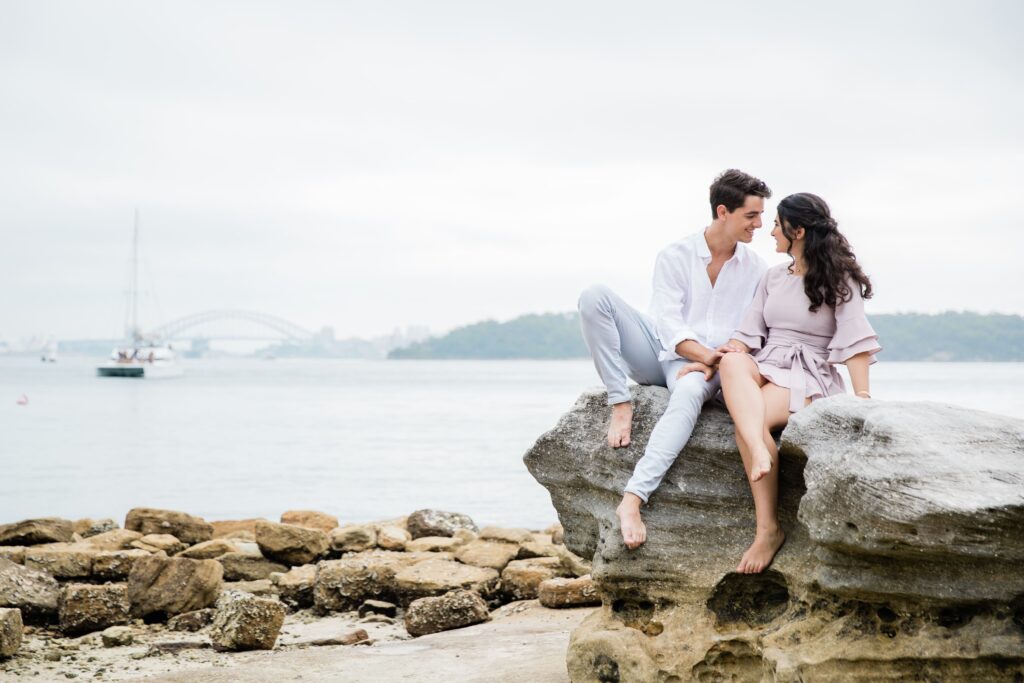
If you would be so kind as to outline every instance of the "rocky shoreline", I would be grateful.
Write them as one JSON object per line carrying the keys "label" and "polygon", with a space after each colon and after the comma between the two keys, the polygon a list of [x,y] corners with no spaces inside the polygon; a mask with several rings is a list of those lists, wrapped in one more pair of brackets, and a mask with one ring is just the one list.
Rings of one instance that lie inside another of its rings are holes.
{"label": "rocky shoreline", "polygon": [[364,524],[340,525],[335,517],[318,511],[287,511],[278,522],[254,519],[209,522],[184,512],[137,507],[128,512],[123,528],[113,520],[41,518],[0,525],[0,676],[4,678],[126,680],[158,671],[171,671],[192,662],[231,668],[243,652],[300,648],[372,646],[489,622],[495,614],[513,614],[519,604],[555,609],[599,604],[588,562],[564,548],[559,524],[542,531],[499,527],[480,528],[465,514],[423,509],[404,517]]}

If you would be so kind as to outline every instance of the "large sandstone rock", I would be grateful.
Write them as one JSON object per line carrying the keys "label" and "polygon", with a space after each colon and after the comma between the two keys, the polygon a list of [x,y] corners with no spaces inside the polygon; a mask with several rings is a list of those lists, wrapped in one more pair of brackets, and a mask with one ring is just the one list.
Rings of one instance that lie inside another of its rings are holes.
{"label": "large sandstone rock", "polygon": [[20,647],[22,642],[23,632],[23,623],[20,610],[16,608],[0,608],[0,657],[11,657]]}
{"label": "large sandstone rock", "polygon": [[429,536],[441,536],[452,537],[458,529],[466,529],[475,533],[479,530],[472,519],[465,514],[428,509],[423,509],[411,513],[407,520],[407,528],[413,539]]}
{"label": "large sandstone rock", "polygon": [[91,547],[73,543],[55,543],[26,548],[24,563],[26,567],[46,572],[58,578],[77,578],[88,577],[92,572],[92,564],[95,552]]}
{"label": "large sandstone rock", "polygon": [[788,539],[769,570],[759,575],[737,575],[732,570],[753,536],[754,520],[749,489],[734,442],[731,420],[721,407],[707,405],[687,446],[643,511],[648,530],[648,543],[633,552],[624,547],[614,510],[634,466],[667,402],[665,389],[635,386],[633,444],[613,452],[605,442],[608,414],[605,392],[588,392],[524,457],[529,470],[549,491],[564,528],[564,544],[577,555],[593,558],[593,578],[603,603],[572,635],[567,662],[572,682],[673,680],[860,681],[908,679],[1006,680],[1024,676],[1024,504],[1024,421],[941,405],[864,401],[845,396],[819,401],[794,415],[781,440],[779,514]]}
{"label": "large sandstone rock", "polygon": [[60,627],[64,634],[74,636],[105,629],[110,626],[129,623],[130,619],[130,607],[126,584],[93,585],[89,584],[67,584],[61,591],[58,610]]}
{"label": "large sandstone rock", "polygon": [[554,578],[567,578],[573,575],[563,567],[560,557],[544,557],[511,561],[503,570],[501,576],[501,583],[502,591],[510,601],[534,599],[538,598],[538,589],[542,582]]}
{"label": "large sandstone rock", "polygon": [[451,590],[464,589],[474,591],[486,599],[492,598],[498,591],[500,580],[499,574],[495,569],[478,567],[445,560],[427,560],[401,569],[395,574],[394,581],[395,591],[401,604],[406,605],[419,598],[442,595]]}
{"label": "large sandstone rock", "polygon": [[328,537],[326,533],[318,529],[268,522],[257,522],[255,526],[256,541],[263,555],[269,559],[292,566],[308,564],[322,556],[329,547]]}
{"label": "large sandstone rock", "polygon": [[466,590],[454,590],[441,596],[420,598],[411,603],[406,611],[404,620],[407,632],[414,637],[467,626],[488,621],[490,617],[486,603],[477,593]]}
{"label": "large sandstone rock", "polygon": [[285,618],[286,611],[284,605],[275,600],[255,597],[244,592],[227,591],[216,601],[216,610],[209,634],[215,650],[250,650],[261,649],[268,650],[273,648]]}
{"label": "large sandstone rock", "polygon": [[41,518],[25,520],[11,524],[0,525],[0,545],[22,545],[26,546],[46,543],[61,542],[71,542],[74,531],[73,524],[70,520],[55,518]]}
{"label": "large sandstone rock", "polygon": [[125,529],[112,529],[89,537],[85,539],[78,545],[91,547],[97,550],[104,551],[113,551],[130,549],[133,542],[141,538],[144,535],[136,531]]}
{"label": "large sandstone rock", "polygon": [[519,545],[499,541],[475,540],[455,550],[455,557],[461,562],[474,566],[491,568],[500,572],[508,563],[516,558],[520,550]]}
{"label": "large sandstone rock", "polygon": [[308,607],[314,605],[314,589],[317,572],[317,565],[311,564],[293,568],[287,572],[275,575],[270,578],[275,581],[280,598],[285,603],[295,608]]}
{"label": "large sandstone rock", "polygon": [[210,606],[215,602],[221,590],[223,573],[222,565],[217,560],[196,560],[185,558],[169,558],[163,553],[134,561],[128,581],[128,591],[132,614],[141,617],[152,615],[169,616],[200,609]]}
{"label": "large sandstone rock", "polygon": [[339,526],[338,518],[329,514],[317,511],[295,510],[291,510],[283,513],[280,520],[281,523],[291,525],[317,529],[325,532],[329,532]]}
{"label": "large sandstone rock", "polygon": [[230,581],[245,581],[269,578],[271,574],[287,572],[288,567],[259,556],[241,552],[232,552],[218,556],[215,560],[222,565],[224,573],[224,579]]}
{"label": "large sandstone rock", "polygon": [[148,557],[153,553],[139,549],[132,549],[128,550],[98,551],[92,557],[92,575],[95,579],[119,581],[127,580],[134,562],[141,558]]}
{"label": "large sandstone rock", "polygon": [[44,624],[56,620],[60,590],[58,582],[53,576],[45,572],[29,568],[0,558],[0,608],[20,608],[22,620],[30,624]]}
{"label": "large sandstone rock", "polygon": [[234,520],[223,520],[210,522],[213,532],[213,538],[220,538],[242,540],[255,542],[255,524],[260,521],[269,521],[261,518],[250,518],[252,519]]}
{"label": "large sandstone rock", "polygon": [[228,553],[239,552],[239,548],[234,544],[227,540],[222,538],[215,538],[207,541],[199,543],[177,553],[177,556],[193,559],[214,559]]}
{"label": "large sandstone rock", "polygon": [[174,536],[169,534],[147,534],[129,544],[132,548],[145,550],[151,553],[162,551],[170,555],[174,555],[186,549],[187,546]]}
{"label": "large sandstone rock", "polygon": [[353,556],[338,560],[329,560],[318,563],[313,592],[315,606],[320,612],[354,610],[367,599],[392,600],[395,595],[395,574],[410,561],[400,553],[378,551]]}
{"label": "large sandstone rock", "polygon": [[151,534],[168,534],[175,537],[187,546],[209,540],[213,537],[213,527],[201,518],[182,512],[149,508],[134,508],[127,513],[124,527],[129,530],[136,531],[144,535]]}
{"label": "large sandstone rock", "polygon": [[553,578],[542,581],[537,590],[537,597],[542,605],[549,608],[560,608],[597,605],[601,604],[601,600],[591,576],[586,576],[575,578]]}

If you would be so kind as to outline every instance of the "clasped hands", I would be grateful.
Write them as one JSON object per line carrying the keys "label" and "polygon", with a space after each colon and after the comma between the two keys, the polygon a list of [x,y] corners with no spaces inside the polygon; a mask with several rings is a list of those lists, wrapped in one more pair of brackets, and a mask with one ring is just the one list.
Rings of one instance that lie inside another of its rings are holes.
{"label": "clasped hands", "polygon": [[722,357],[728,353],[747,353],[747,350],[739,347],[734,342],[730,341],[713,350],[706,348],[704,356],[698,360],[693,360],[678,371],[677,378],[681,378],[685,375],[691,372],[701,372],[704,374],[706,381],[710,381],[718,371],[718,365]]}

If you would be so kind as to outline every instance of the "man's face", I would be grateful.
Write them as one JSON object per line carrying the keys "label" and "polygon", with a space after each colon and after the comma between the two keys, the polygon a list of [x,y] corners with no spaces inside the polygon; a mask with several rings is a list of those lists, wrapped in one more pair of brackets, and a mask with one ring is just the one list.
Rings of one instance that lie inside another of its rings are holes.
{"label": "man's face", "polygon": [[750,243],[754,235],[754,231],[762,227],[761,217],[764,211],[764,198],[752,195],[748,195],[745,199],[745,203],[732,212],[725,211],[723,216],[725,229],[727,235],[739,242]]}

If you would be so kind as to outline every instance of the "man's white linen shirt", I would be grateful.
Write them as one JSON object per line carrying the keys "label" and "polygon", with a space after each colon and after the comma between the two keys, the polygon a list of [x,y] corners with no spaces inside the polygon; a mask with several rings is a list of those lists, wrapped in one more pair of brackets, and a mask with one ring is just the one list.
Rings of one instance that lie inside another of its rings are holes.
{"label": "man's white linen shirt", "polygon": [[702,230],[670,245],[660,252],[656,261],[653,279],[653,292],[650,310],[662,348],[659,360],[668,361],[681,358],[675,351],[676,345],[685,340],[694,340],[713,349],[727,342],[737,327],[753,297],[756,287],[768,265],[744,243],[737,243],[735,253],[723,266],[713,288],[707,273],[712,256]]}

